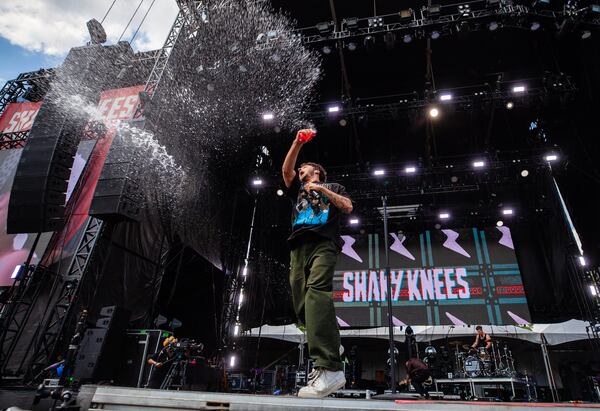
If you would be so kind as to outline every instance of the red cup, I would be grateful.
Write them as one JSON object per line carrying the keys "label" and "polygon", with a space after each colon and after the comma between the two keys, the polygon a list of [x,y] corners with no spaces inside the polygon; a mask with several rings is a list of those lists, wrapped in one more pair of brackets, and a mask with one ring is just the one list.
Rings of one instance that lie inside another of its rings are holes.
{"label": "red cup", "polygon": [[307,142],[311,140],[316,134],[316,130],[312,129],[304,129],[306,130],[301,130],[299,133],[298,140],[302,142]]}

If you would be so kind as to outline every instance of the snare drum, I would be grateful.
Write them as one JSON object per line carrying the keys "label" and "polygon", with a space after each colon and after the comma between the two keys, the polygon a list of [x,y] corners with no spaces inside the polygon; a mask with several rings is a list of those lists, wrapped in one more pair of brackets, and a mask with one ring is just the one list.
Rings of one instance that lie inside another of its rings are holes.
{"label": "snare drum", "polygon": [[478,356],[480,360],[485,361],[489,360],[489,355],[487,351],[484,347],[479,347],[478,349],[477,356]]}
{"label": "snare drum", "polygon": [[468,356],[464,362],[464,371],[467,376],[472,377],[477,377],[482,375],[484,367],[482,361],[478,357],[474,356]]}

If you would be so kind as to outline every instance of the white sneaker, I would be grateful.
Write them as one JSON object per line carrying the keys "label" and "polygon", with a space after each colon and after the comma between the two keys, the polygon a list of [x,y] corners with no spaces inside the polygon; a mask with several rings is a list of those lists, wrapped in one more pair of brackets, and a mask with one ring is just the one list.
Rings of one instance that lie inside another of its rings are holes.
{"label": "white sneaker", "polygon": [[321,368],[315,368],[309,375],[309,380],[307,386],[300,389],[298,393],[298,397],[305,398],[323,398],[344,387],[346,380],[343,371],[331,371]]}

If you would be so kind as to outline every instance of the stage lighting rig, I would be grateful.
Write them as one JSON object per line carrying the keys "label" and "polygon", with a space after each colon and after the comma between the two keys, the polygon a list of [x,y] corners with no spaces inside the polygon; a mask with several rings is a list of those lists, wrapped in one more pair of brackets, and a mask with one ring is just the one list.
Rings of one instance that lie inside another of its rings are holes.
{"label": "stage lighting rig", "polygon": [[413,10],[409,8],[410,9],[405,9],[400,11],[398,14],[401,22],[407,22],[412,20],[414,16],[414,14]]}
{"label": "stage lighting rig", "polygon": [[462,17],[469,17],[471,14],[471,9],[469,4],[466,4],[462,5],[458,5],[457,10],[458,8],[458,14]]}
{"label": "stage lighting rig", "polygon": [[334,29],[334,23],[332,22],[321,22],[316,24],[316,28],[322,36],[327,36],[333,33]]}
{"label": "stage lighting rig", "polygon": [[355,31],[358,29],[359,25],[359,19],[356,17],[348,17],[350,18],[345,18],[342,22],[342,28],[344,28],[349,31]]}
{"label": "stage lighting rig", "polygon": [[383,17],[371,17],[369,18],[368,19],[368,27],[374,29],[379,29],[383,28],[384,23],[383,21]]}
{"label": "stage lighting rig", "polygon": [[429,16],[436,16],[440,14],[441,12],[442,6],[439,4],[432,4],[426,8],[427,14]]}

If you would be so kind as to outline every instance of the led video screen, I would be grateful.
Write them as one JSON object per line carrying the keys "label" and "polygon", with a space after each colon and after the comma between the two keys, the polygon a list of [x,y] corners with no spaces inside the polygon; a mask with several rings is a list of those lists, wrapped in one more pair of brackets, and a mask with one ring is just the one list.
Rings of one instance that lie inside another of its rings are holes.
{"label": "led video screen", "polygon": [[[430,230],[415,234],[389,233],[390,278],[392,283],[393,325],[464,325],[487,324],[501,325],[530,323],[531,319],[509,227],[504,226],[482,229],[477,228],[454,230],[450,229]],[[334,302],[340,327],[374,327],[387,325],[387,280],[385,276],[385,252],[383,239],[379,234],[342,235],[343,249],[338,260],[334,277]]]}

